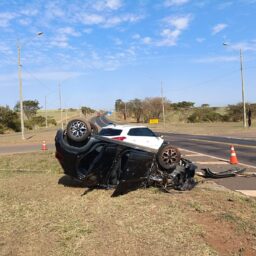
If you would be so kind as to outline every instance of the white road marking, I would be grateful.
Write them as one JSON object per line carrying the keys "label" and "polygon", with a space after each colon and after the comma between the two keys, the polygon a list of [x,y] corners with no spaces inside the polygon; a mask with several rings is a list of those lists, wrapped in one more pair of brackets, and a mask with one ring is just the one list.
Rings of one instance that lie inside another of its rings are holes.
{"label": "white road marking", "polygon": [[196,156],[194,157],[198,156],[202,156],[203,155],[199,153],[197,154],[185,154],[183,155],[187,157],[191,157]]}
{"label": "white road marking", "polygon": [[193,161],[198,164],[203,164],[216,165],[220,164],[221,165],[228,165],[229,163],[221,161],[215,161],[209,162],[205,161],[207,162],[199,161]]}
{"label": "white road marking", "polygon": [[208,142],[215,144],[231,145],[239,147],[248,148],[254,148],[255,150],[256,146],[250,145],[245,145],[234,143],[224,142],[214,141],[203,139],[195,139],[191,138],[193,139],[187,139],[193,141],[197,141],[205,143],[210,143]]}
{"label": "white road marking", "polygon": [[[214,159],[225,161],[227,162],[229,160],[222,158],[213,156],[205,154],[202,154],[202,156],[206,156]],[[194,151],[189,150],[181,148],[178,148],[181,150],[196,154],[201,154],[201,153]],[[240,163],[238,164],[249,168],[256,168],[256,166],[246,164]]]}
{"label": "white road marking", "polygon": [[244,194],[249,196],[256,197],[256,190],[236,190],[236,191]]}

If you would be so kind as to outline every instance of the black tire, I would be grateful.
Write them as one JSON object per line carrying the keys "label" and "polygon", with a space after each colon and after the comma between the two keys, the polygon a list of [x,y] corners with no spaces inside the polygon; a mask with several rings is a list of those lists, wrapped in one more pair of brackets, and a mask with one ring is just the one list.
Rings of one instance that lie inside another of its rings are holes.
{"label": "black tire", "polygon": [[175,168],[178,163],[179,163],[181,158],[181,154],[179,150],[176,148],[170,145],[165,145],[160,148],[157,154],[157,160],[159,164],[163,169],[168,170]]}
{"label": "black tire", "polygon": [[91,128],[90,123],[83,119],[74,119],[68,122],[66,131],[68,139],[74,142],[82,142],[86,141],[91,134]]}
{"label": "black tire", "polygon": [[91,134],[93,135],[97,135],[98,133],[98,128],[94,123],[90,122],[91,130]]}

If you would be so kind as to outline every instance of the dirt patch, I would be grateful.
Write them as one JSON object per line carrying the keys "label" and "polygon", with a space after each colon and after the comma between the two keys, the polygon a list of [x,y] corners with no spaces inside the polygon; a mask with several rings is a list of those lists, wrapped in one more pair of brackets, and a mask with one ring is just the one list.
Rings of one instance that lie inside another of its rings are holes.
{"label": "dirt patch", "polygon": [[239,236],[232,225],[223,221],[217,219],[211,216],[203,214],[196,214],[194,217],[198,224],[202,227],[204,231],[203,236],[206,242],[217,251],[221,255],[249,255],[253,256],[256,252],[253,248],[253,244],[252,239],[244,236],[243,235]]}

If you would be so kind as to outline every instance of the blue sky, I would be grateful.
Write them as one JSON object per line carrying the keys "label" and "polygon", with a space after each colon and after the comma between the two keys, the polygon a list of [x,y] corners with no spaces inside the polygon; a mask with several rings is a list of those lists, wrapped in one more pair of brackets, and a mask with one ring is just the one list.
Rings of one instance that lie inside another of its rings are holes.
{"label": "blue sky", "polygon": [[[256,102],[256,0],[106,0],[65,0],[23,1],[0,0],[0,105],[8,105],[12,108],[19,99],[17,56],[17,39],[21,47],[21,57],[23,81],[23,100],[37,99],[43,108],[46,95],[48,108],[59,108],[58,83],[61,83],[63,108],[86,106],[98,109],[113,109],[115,100],[120,98],[126,101],[136,98],[155,97],[161,95],[161,80],[163,84],[164,96],[172,102],[191,101],[199,105],[207,103],[214,107],[241,102],[241,88],[239,50],[242,49],[243,55],[245,90],[245,98],[248,103]],[[35,36],[39,32],[43,32],[42,37]],[[229,46],[222,46],[223,42],[227,42]]]}

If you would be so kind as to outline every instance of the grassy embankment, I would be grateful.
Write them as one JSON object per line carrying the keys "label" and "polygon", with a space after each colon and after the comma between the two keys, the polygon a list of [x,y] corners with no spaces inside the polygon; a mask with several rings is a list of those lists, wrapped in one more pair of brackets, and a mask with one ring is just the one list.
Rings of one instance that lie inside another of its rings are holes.
{"label": "grassy embankment", "polygon": [[255,223],[256,209],[256,200],[243,195],[226,190],[209,182],[202,183],[190,192],[166,194],[154,188],[139,190],[117,198],[110,198],[112,191],[95,190],[84,196],[81,196],[85,189],[80,187],[69,179],[63,177],[61,170],[52,152],[41,152],[41,153],[6,156],[0,156],[0,226],[0,255],[127,255],[256,255],[256,227]]}

